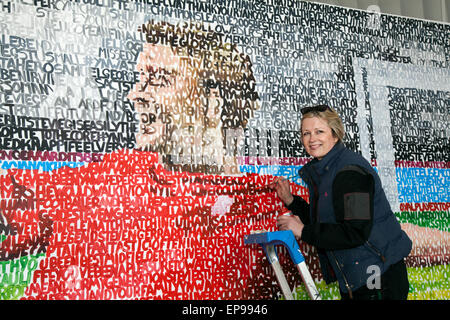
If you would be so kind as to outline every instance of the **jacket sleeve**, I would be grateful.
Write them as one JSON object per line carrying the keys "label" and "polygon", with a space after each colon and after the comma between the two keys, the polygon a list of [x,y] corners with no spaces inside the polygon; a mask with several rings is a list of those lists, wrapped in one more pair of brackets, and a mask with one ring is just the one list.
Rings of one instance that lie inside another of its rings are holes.
{"label": "jacket sleeve", "polygon": [[299,196],[294,195],[294,199],[292,203],[288,206],[287,207],[293,214],[299,216],[299,217],[304,224],[309,224],[310,222],[310,207],[308,203],[302,198]]}
{"label": "jacket sleeve", "polygon": [[339,171],[333,182],[333,205],[336,219],[336,223],[316,223],[305,225],[303,229],[301,239],[306,242],[319,248],[327,250],[331,250],[348,249],[362,245],[369,237],[372,228],[374,188],[374,180],[371,174],[357,166],[348,166]]}

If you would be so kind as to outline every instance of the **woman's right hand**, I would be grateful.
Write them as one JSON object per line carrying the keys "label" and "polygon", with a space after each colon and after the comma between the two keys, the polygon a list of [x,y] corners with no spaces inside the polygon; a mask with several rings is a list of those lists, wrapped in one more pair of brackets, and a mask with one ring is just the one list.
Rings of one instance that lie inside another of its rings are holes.
{"label": "woman's right hand", "polygon": [[278,177],[270,184],[270,188],[276,191],[278,196],[279,197],[281,201],[283,201],[286,206],[290,205],[293,202],[294,198],[291,192],[290,185],[288,180],[282,177]]}

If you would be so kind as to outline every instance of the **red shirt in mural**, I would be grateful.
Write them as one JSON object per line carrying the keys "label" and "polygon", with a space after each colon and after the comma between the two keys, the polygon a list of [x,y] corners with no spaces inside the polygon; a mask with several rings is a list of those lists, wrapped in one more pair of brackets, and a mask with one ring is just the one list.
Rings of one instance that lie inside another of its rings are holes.
{"label": "red shirt in mural", "polygon": [[[243,243],[244,235],[259,230],[276,231],[276,216],[285,210],[275,194],[266,186],[273,180],[273,176],[252,174],[228,176],[166,171],[158,161],[158,155],[154,153],[125,150],[106,155],[102,162],[93,162],[81,168],[62,168],[49,173],[29,170],[10,170],[8,174],[1,177],[5,196],[1,208],[9,229],[9,234],[0,245],[0,260],[17,259],[22,256],[45,253],[33,275],[30,285],[25,289],[23,298],[52,299],[243,299],[273,298],[280,291],[270,266],[259,246],[248,246]],[[291,286],[301,284],[301,279],[287,255],[281,250],[280,258]],[[302,187],[292,183],[293,194],[307,194]]]}

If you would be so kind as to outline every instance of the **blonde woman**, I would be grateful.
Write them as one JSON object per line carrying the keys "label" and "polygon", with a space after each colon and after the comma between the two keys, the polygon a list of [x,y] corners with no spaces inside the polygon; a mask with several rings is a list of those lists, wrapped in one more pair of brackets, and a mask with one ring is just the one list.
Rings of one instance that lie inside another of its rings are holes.
{"label": "blonde woman", "polygon": [[411,251],[412,243],[408,236],[401,228],[387,200],[377,173],[364,158],[346,148],[342,142],[344,134],[343,125],[337,113],[326,104],[302,109],[301,131],[302,141],[307,153],[315,158],[300,170],[301,177],[308,185],[310,197],[309,205],[301,198],[292,195],[287,181],[279,178],[274,181],[273,187],[282,201],[296,216],[283,216],[278,219],[278,227],[282,230],[292,230],[296,237],[317,248],[322,273],[327,283],[338,281],[342,299],[407,299],[409,284],[404,259]]}

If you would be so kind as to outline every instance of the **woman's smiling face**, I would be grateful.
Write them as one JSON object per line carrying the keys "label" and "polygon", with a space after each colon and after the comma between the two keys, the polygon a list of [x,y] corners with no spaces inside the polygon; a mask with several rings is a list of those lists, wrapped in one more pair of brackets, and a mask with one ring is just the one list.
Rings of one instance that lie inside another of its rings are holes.
{"label": "woman's smiling face", "polygon": [[302,136],[302,142],[305,148],[307,153],[311,156],[316,158],[320,160],[331,150],[339,139],[333,135],[333,133],[326,120],[318,117],[309,117],[302,120],[301,132]]}

